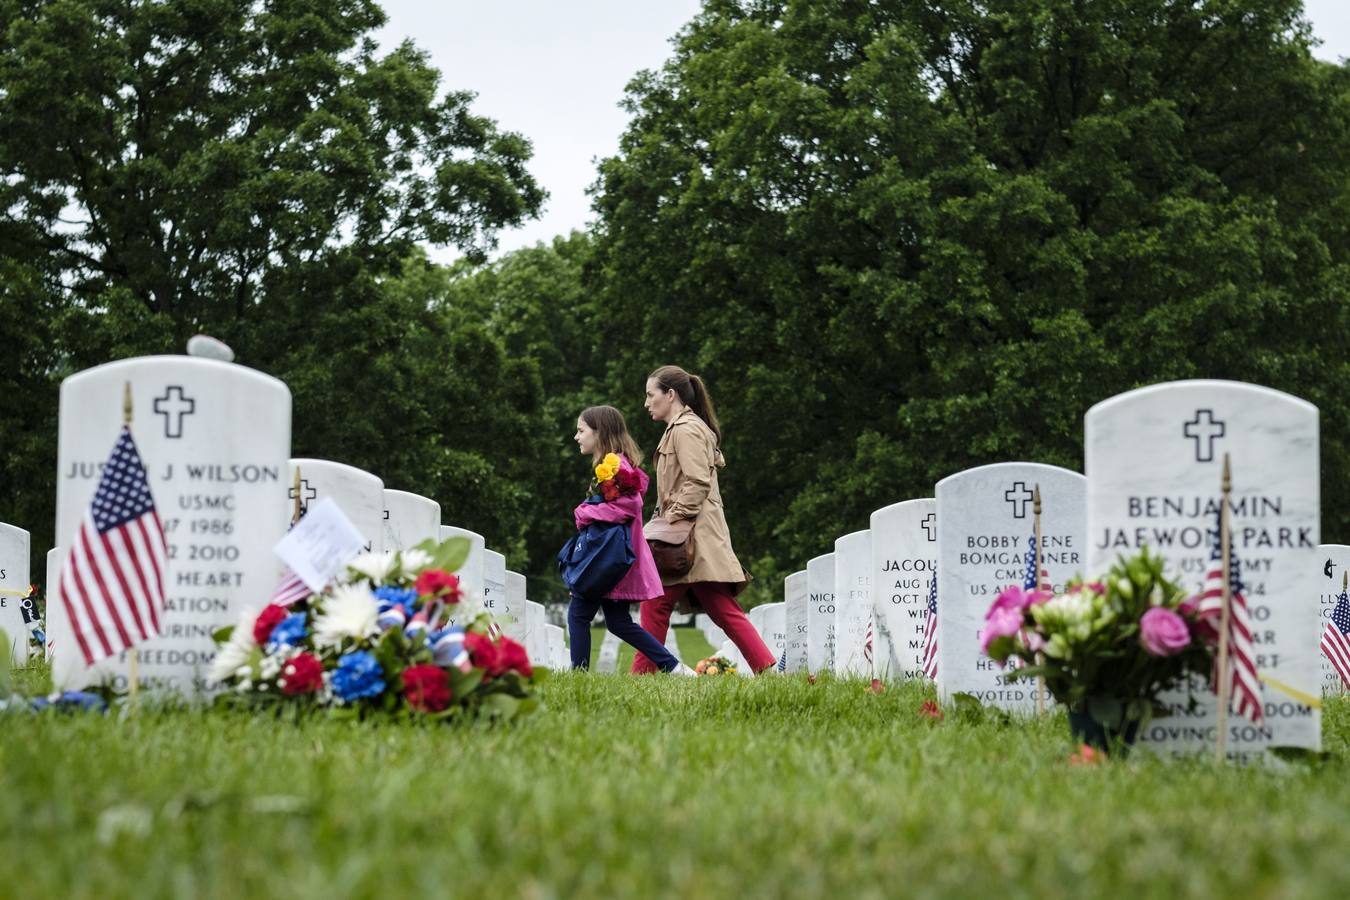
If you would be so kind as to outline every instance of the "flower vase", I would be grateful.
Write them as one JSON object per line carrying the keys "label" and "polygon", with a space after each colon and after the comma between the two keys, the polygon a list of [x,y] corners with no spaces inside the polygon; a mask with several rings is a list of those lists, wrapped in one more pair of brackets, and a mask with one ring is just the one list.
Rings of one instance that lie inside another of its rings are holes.
{"label": "flower vase", "polygon": [[1076,743],[1084,743],[1094,748],[1125,757],[1136,741],[1143,718],[1138,711],[1139,704],[1108,697],[1090,697],[1079,707],[1070,707],[1068,714],[1071,735]]}

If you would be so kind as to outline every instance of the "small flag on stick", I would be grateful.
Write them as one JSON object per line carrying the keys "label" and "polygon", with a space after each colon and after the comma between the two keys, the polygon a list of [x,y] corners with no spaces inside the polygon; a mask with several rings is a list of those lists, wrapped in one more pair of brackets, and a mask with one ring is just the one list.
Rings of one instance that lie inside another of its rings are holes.
{"label": "small flag on stick", "polygon": [[62,566],[58,583],[58,594],[86,665],[91,665],[161,634],[167,550],[165,535],[152,498],[146,474],[129,429],[125,424],[102,472],[95,495],[76,532]]}
{"label": "small flag on stick", "polygon": [[1346,573],[1343,579],[1343,589],[1333,610],[1331,619],[1323,633],[1320,642],[1320,649],[1332,664],[1345,686],[1350,690],[1350,589],[1350,573]]}
{"label": "small flag on stick", "polygon": [[937,670],[937,586],[936,570],[930,578],[927,602],[927,613],[924,627],[922,643],[922,669],[924,676],[931,680],[936,678]]}

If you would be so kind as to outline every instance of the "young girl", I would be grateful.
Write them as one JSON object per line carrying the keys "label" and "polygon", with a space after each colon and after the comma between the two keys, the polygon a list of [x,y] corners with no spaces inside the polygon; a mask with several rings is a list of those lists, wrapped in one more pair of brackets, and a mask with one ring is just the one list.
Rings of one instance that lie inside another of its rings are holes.
{"label": "young girl", "polygon": [[593,522],[630,523],[631,537],[636,559],[628,572],[608,595],[602,598],[573,596],[568,613],[572,667],[579,670],[589,668],[591,644],[590,625],[597,611],[603,609],[607,629],[632,646],[663,671],[681,675],[695,674],[646,631],[630,619],[629,604],[660,597],[665,593],[643,533],[643,498],[649,483],[648,476],[638,468],[643,457],[629,433],[621,413],[610,405],[586,408],[578,417],[575,438],[582,453],[590,455],[594,468],[610,453],[619,455],[622,480],[631,483],[636,475],[636,492],[618,495],[601,503],[581,503],[574,511],[575,526],[580,529]]}
{"label": "young girl", "polygon": [[[720,448],[722,433],[703,380],[676,366],[664,366],[652,372],[647,381],[645,407],[653,419],[667,425],[656,454],[658,510],[668,521],[694,520],[693,563],[687,574],[666,579],[662,598],[642,606],[641,614],[642,628],[660,641],[665,637],[672,611],[682,598],[700,609],[731,638],[753,671],[771,670],[777,660],[735,600],[749,579],[734,552],[721,499],[717,470],[725,465]],[[656,659],[639,654],[633,662],[633,673],[650,672]]]}

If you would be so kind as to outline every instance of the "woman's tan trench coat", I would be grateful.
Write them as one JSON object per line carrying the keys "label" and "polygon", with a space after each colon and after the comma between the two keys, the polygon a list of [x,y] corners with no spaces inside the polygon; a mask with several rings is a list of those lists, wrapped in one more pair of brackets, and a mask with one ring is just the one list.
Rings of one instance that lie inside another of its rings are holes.
{"label": "woman's tan trench coat", "polygon": [[704,421],[691,410],[685,408],[668,426],[657,448],[655,460],[658,506],[657,511],[671,521],[691,518],[695,519],[693,565],[684,576],[662,578],[665,585],[699,582],[724,582],[733,584],[733,591],[739,592],[750,579],[733,551],[718,484],[717,469],[725,465],[714,434]]}

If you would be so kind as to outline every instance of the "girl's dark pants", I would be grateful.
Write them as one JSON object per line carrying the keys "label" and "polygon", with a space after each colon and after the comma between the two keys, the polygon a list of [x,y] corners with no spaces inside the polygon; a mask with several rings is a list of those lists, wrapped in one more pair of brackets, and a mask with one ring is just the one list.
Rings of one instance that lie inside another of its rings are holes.
{"label": "girl's dark pants", "polygon": [[665,647],[631,618],[628,601],[616,600],[590,599],[573,596],[568,610],[571,662],[573,669],[589,669],[591,642],[590,625],[597,611],[603,610],[607,629],[651,660],[661,670],[667,672],[674,670],[680,662]]}

